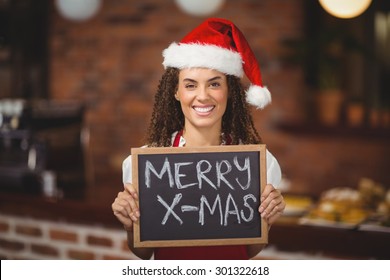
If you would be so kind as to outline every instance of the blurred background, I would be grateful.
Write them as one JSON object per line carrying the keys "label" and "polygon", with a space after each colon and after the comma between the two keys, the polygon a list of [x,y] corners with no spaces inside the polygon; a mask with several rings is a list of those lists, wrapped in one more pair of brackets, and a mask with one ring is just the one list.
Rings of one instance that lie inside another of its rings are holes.
{"label": "blurred background", "polygon": [[264,84],[270,89],[273,98],[272,105],[263,110],[253,110],[256,127],[268,148],[278,159],[283,172],[282,190],[287,202],[286,215],[271,229],[269,245],[257,258],[288,259],[338,258],[343,259],[378,259],[390,257],[390,232],[389,228],[390,204],[390,2],[386,0],[352,1],[351,9],[363,7],[355,14],[350,14],[347,5],[333,15],[323,1],[301,0],[215,0],[211,1],[171,0],[39,0],[0,0],[0,258],[5,259],[126,259],[135,257],[127,250],[125,234],[111,212],[111,203],[122,188],[121,165],[131,148],[141,146],[151,113],[154,94],[163,71],[161,52],[172,42],[180,39],[209,16],[226,18],[234,22],[244,33],[260,64]]}

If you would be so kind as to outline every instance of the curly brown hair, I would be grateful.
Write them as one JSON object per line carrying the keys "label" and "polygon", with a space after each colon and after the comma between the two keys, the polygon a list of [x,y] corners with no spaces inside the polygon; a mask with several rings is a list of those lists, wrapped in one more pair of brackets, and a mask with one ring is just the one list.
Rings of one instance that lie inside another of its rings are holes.
{"label": "curly brown hair", "polygon": [[[180,102],[174,98],[174,93],[177,91],[179,75],[179,68],[167,68],[160,81],[155,98],[153,111],[150,123],[147,131],[146,140],[146,145],[153,147],[171,147],[171,134],[184,128],[184,115],[181,109]],[[245,93],[243,87],[239,78],[231,75],[226,75],[228,86],[228,98],[227,107],[222,120],[222,133],[231,137],[233,145],[244,144],[256,144],[263,143],[254,125],[252,116],[248,105],[245,100]]]}

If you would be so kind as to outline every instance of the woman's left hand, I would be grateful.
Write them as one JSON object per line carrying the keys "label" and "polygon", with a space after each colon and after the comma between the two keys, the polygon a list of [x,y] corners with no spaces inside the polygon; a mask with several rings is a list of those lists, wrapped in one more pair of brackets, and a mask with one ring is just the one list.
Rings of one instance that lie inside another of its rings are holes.
{"label": "woman's left hand", "polygon": [[260,213],[262,218],[266,219],[268,225],[272,225],[282,214],[284,210],[286,205],[283,197],[280,192],[276,189],[271,184],[267,184],[264,189],[261,196],[261,204],[259,208]]}

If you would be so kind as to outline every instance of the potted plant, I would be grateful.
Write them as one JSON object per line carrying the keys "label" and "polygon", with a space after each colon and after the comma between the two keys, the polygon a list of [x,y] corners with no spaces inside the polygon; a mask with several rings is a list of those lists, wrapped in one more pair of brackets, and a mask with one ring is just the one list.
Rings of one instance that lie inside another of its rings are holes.
{"label": "potted plant", "polygon": [[346,106],[346,117],[348,125],[352,127],[357,127],[362,126],[362,125],[364,121],[365,107],[364,102],[360,96],[352,96],[351,99],[350,97]]}
{"label": "potted plant", "polygon": [[339,123],[341,109],[346,96],[343,87],[343,74],[345,70],[343,68],[346,55],[352,51],[359,51],[364,50],[362,46],[351,34],[346,32],[342,28],[336,27],[329,27],[323,30],[313,38],[286,39],[281,43],[286,47],[287,53],[284,57],[284,61],[297,64],[302,65],[305,73],[306,81],[310,89],[310,92],[316,94],[312,99],[315,106],[318,119],[323,125],[335,125]]}

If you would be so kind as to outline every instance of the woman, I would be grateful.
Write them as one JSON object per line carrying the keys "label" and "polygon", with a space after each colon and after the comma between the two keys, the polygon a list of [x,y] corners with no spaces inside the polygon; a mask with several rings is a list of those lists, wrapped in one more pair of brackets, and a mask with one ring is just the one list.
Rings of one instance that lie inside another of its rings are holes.
{"label": "woman", "polygon": [[[269,90],[262,86],[260,71],[255,58],[245,38],[234,24],[224,19],[208,19],[185,37],[179,44],[173,43],[163,52],[165,72],[162,77],[156,94],[152,117],[147,134],[146,146],[151,147],[194,147],[205,146],[258,144],[262,142],[254,126],[247,102],[261,109],[270,102]],[[120,192],[112,205],[113,213],[123,225],[128,235],[128,246],[139,258],[148,259],[154,254],[155,259],[250,259],[261,251],[263,245],[203,247],[154,248],[133,248],[133,223],[137,221],[141,214],[136,203],[138,196],[131,183],[131,161],[129,156],[124,162],[123,169],[124,190]],[[282,195],[273,187],[280,183],[281,172],[276,159],[267,151],[267,184],[261,196],[260,214],[271,226],[283,212],[285,205]],[[244,71],[252,84],[246,93],[239,80]]]}

